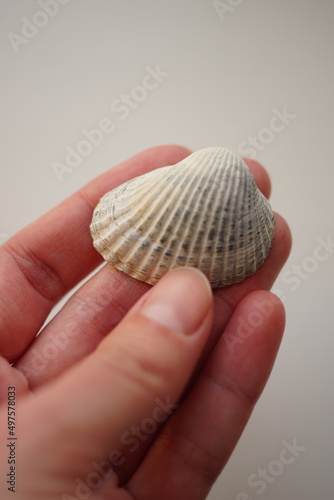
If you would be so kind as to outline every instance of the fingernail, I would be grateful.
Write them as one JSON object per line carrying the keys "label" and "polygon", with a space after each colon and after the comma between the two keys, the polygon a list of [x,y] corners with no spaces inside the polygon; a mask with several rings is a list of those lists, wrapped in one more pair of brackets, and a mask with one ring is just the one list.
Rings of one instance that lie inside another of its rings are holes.
{"label": "fingernail", "polygon": [[29,383],[25,375],[19,370],[15,368],[14,368],[18,377],[26,388],[29,388]]}
{"label": "fingernail", "polygon": [[179,268],[165,275],[154,287],[148,294],[141,307],[141,313],[147,317],[168,328],[188,335],[196,332],[210,312],[212,305],[212,293],[211,288],[207,279],[201,272],[193,268]]}

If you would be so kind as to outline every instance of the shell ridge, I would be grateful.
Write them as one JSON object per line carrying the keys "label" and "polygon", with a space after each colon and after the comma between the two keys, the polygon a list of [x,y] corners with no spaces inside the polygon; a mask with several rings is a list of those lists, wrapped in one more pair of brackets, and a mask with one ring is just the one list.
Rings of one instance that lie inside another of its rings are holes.
{"label": "shell ridge", "polygon": [[[205,163],[204,168],[198,164],[198,168],[202,170],[202,176],[205,180],[201,185],[201,191],[205,193],[211,181],[212,185],[210,189],[206,194],[206,197],[203,202],[202,213],[205,214],[207,208],[210,203],[213,192],[216,194],[218,189],[219,189],[221,177],[223,174],[223,168],[222,170],[219,164],[217,167],[217,162],[212,162],[213,159],[217,160],[217,151],[212,151]],[[198,230],[189,227],[188,230],[192,236],[192,240],[191,245],[188,250],[188,254],[192,254],[197,244],[198,244],[198,255],[196,263],[187,261],[189,265],[197,265],[202,261],[205,248],[201,246],[207,241],[206,236],[209,234],[210,223],[213,216],[212,211],[208,213],[210,219],[203,223],[204,215],[198,220],[197,227],[198,228],[204,227],[204,233],[199,239]],[[220,176],[218,183],[217,180],[217,176]],[[203,153],[205,150],[201,150]]]}
{"label": "shell ridge", "polygon": [[[224,243],[222,239],[223,230],[225,222],[225,218],[227,209],[225,205],[227,199],[228,199],[230,190],[232,186],[228,186],[228,180],[230,173],[228,168],[221,168],[221,172],[220,183],[217,200],[215,200],[215,205],[212,211],[213,212],[212,217],[213,221],[217,220],[214,242],[214,251],[215,255],[219,256],[220,261],[223,262],[223,256],[224,248],[223,250]],[[214,262],[212,262],[210,268],[210,273],[215,276],[214,267]],[[224,156],[221,160],[222,162],[225,161],[226,152]]]}
{"label": "shell ridge", "polygon": [[[171,191],[172,187],[166,182],[163,183],[163,187],[160,182],[156,182],[152,189],[148,190],[147,187],[147,182],[141,178],[140,183],[141,192],[145,194],[141,199],[143,205],[149,204],[150,208],[145,214],[146,224],[150,217],[150,212],[155,212],[158,206],[162,205],[166,196],[166,191]],[[127,218],[122,210],[122,226],[128,226],[128,231],[124,230],[117,222],[117,218],[115,214],[113,221],[117,224],[121,236],[130,243],[133,243],[134,239],[141,239],[145,241],[145,237],[150,231],[155,222],[153,216],[151,222],[147,226],[145,231],[143,234],[137,233],[134,237],[135,225],[144,218],[129,209]],[[129,266],[134,254],[139,253],[135,245],[126,245],[124,248],[123,258],[118,260],[124,264],[124,265]],[[156,170],[160,170],[173,167],[166,166]],[[129,231],[134,235],[129,239]],[[154,173],[157,171],[152,171],[150,173]],[[120,241],[121,245],[125,243]]]}
{"label": "shell ridge", "polygon": [[[160,256],[158,252],[159,248],[156,244],[154,247],[149,236],[152,227],[155,229],[157,234],[158,220],[161,216],[160,211],[156,211],[156,203],[152,208],[152,212],[155,212],[155,217],[150,222],[143,233],[139,237],[139,239],[147,242],[148,250],[147,254],[142,256],[138,255],[137,265],[143,270],[143,277],[145,276],[144,269],[148,269],[153,276],[155,273],[155,266],[161,264],[159,261]],[[181,172],[174,178],[173,186],[169,186],[166,183],[166,189],[160,193],[159,198],[164,199],[167,195],[166,191],[168,191],[168,197],[171,190],[173,194],[181,192],[182,185],[180,182]],[[175,204],[164,222],[166,226],[171,226],[178,208]],[[135,246],[124,256],[127,260],[131,260],[133,256],[139,251]],[[170,232],[169,236],[163,244],[167,246],[175,236],[176,228],[174,228],[174,231]],[[179,199],[182,201],[190,195],[187,189]],[[148,263],[152,263],[149,268]],[[154,236],[159,236],[159,233]],[[163,214],[164,217],[167,214]]]}
{"label": "shell ridge", "polygon": [[256,270],[264,262],[271,248],[275,220],[269,202],[260,192],[248,167],[240,156],[223,148],[205,148],[190,155],[174,165],[161,167],[122,184],[103,196],[94,210],[93,217],[90,227],[94,246],[105,259],[120,270],[138,279],[154,284],[171,268],[186,265],[200,268],[208,277],[212,287],[224,286],[241,281]]}
{"label": "shell ridge", "polygon": [[[238,194],[235,200],[238,209],[240,209],[241,201],[241,193],[239,191],[240,180],[239,169],[235,167],[226,169],[226,177],[222,186],[222,205],[229,210],[222,215],[218,232],[219,238],[217,243],[222,249],[221,255],[222,257],[222,267],[226,276],[224,279],[228,279],[227,270],[231,270],[230,256],[231,254],[231,245],[235,246],[235,242],[231,238],[232,227],[235,227],[238,221],[234,219],[233,224],[228,223],[232,213],[235,209],[232,205],[234,191]],[[231,158],[235,158],[233,154],[229,154],[225,160],[227,164],[231,164]],[[234,263],[233,267],[235,268],[236,263]],[[235,175],[237,171],[239,175]],[[241,180],[243,176],[243,171],[242,173]]]}
{"label": "shell ridge", "polygon": [[[206,180],[206,170],[198,168],[197,170],[198,175],[195,177],[195,181],[188,184],[184,192],[184,196],[180,199],[183,200],[187,199],[187,200],[183,207],[183,215],[190,208],[200,186],[203,188],[205,184],[202,179]],[[171,269],[175,267],[175,262],[178,256],[178,252],[177,252],[184,243],[186,238],[180,238],[177,243],[175,249],[174,255],[171,259],[169,265]],[[174,232],[170,236],[166,243],[166,247],[171,240],[177,232],[180,227],[184,221],[184,217],[180,217],[177,225]],[[185,235],[187,235],[191,229],[192,218],[190,217],[185,227]],[[189,265],[189,258],[186,257],[185,262],[181,265]],[[159,263],[157,263],[153,269],[153,274],[158,269]]]}
{"label": "shell ridge", "polygon": [[[166,196],[166,191],[170,192],[172,188],[165,182],[163,188],[160,183],[156,183],[153,196],[152,191],[148,191],[148,194],[152,200],[149,211],[146,215],[146,223],[148,219],[150,222],[146,225],[145,230],[137,235],[137,239],[141,244],[139,249],[134,245],[133,245],[127,249],[123,256],[122,261],[125,266],[130,267],[130,263],[135,255],[137,256],[137,260],[136,265],[141,269],[145,269],[147,266],[146,262],[149,258],[149,254],[146,254],[142,251],[149,239],[149,235],[156,222],[154,217],[150,218],[150,214],[154,212],[163,205],[164,199]],[[143,217],[136,217],[132,222],[132,226],[140,221]],[[144,272],[141,272],[143,279],[145,276]],[[145,199],[146,203],[149,200]]]}
{"label": "shell ridge", "polygon": [[266,257],[266,253],[268,253],[271,247],[272,239],[274,235],[274,228],[275,220],[273,215],[270,209],[270,206],[268,201],[263,194],[259,192],[259,198],[263,198],[261,199],[262,204],[259,201],[259,206],[263,208],[259,212],[259,224],[263,230],[260,234],[262,246],[265,250],[264,254],[260,255],[257,263],[260,265],[263,263]]}
{"label": "shell ridge", "polygon": [[[206,197],[202,196],[197,200],[197,206],[201,205],[202,207],[200,218],[198,220],[195,229],[193,226],[194,221],[192,217],[189,219],[185,236],[192,236],[192,243],[188,249],[186,253],[186,260],[185,264],[192,266],[196,265],[200,262],[202,257],[201,244],[205,238],[203,234],[200,240],[199,237],[198,232],[202,230],[204,225],[204,231],[208,224],[206,226],[202,223],[206,212],[205,208],[210,198],[211,194],[216,188],[213,182],[212,185],[207,193]],[[207,173],[208,168],[204,168],[202,171],[202,175],[198,179],[197,185],[201,187],[201,190],[206,191],[210,183],[210,177]],[[172,263],[173,267],[175,265],[180,247],[185,244],[185,240],[180,240],[177,247]],[[195,263],[189,256],[193,254],[193,247],[199,242],[200,244],[199,249],[197,253],[197,259]]]}
{"label": "shell ridge", "polygon": [[[245,208],[238,222],[240,228],[243,235],[243,244],[242,246],[243,250],[242,252],[239,246],[238,253],[238,257],[235,261],[235,267],[233,271],[238,278],[238,280],[242,279],[242,274],[249,274],[247,268],[251,266],[253,267],[251,262],[254,249],[254,245],[250,240],[250,235],[249,237],[250,230],[249,223],[252,222],[252,218],[254,214],[254,207],[252,205],[252,196],[256,187],[253,177],[247,165],[245,164],[243,179],[243,182],[249,184],[248,196],[238,200],[241,205],[242,202]],[[236,208],[240,210],[240,205]]]}
{"label": "shell ridge", "polygon": [[[216,173],[213,184],[213,188],[207,198],[205,208],[207,208],[210,204],[210,198],[214,191],[216,191],[216,196],[212,197],[212,206],[209,212],[209,220],[207,221],[199,250],[199,262],[203,263],[203,262],[207,261],[207,255],[210,245],[218,259],[221,257],[217,251],[217,246],[219,243],[219,233],[215,228],[216,222],[221,216],[224,194],[223,188],[225,181],[229,174],[228,169],[224,168],[224,155],[220,160],[218,167],[216,169]],[[206,274],[213,283],[216,279],[215,274],[215,266],[212,259],[207,268]],[[211,237],[212,244],[208,243]]]}

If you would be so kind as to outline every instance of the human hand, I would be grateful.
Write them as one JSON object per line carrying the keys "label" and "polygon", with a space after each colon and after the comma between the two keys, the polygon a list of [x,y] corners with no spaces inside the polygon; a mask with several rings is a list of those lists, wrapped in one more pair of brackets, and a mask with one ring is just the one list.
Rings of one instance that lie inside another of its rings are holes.
{"label": "human hand", "polygon": [[[89,228],[93,208],[104,193],[128,179],[157,167],[178,162],[190,152],[174,145],[147,150],[101,176],[40,219],[10,239],[0,250],[1,297],[0,306],[1,400],[0,416],[1,428],[7,421],[8,387],[15,387],[16,396],[15,445],[15,487],[17,500],[43,499],[152,500],[205,498],[236,444],[271,371],[284,328],[284,309],[279,300],[268,292],[289,253],[290,233],[284,221],[277,214],[273,247],[265,263],[242,283],[215,290],[213,295],[204,276],[197,271],[183,268],[169,273],[154,288],[135,280],[106,265],[77,291],[36,338],[49,312],[58,301],[102,261],[92,245]],[[12,498],[4,471],[9,471],[7,437],[3,432],[0,438],[1,475],[2,499]],[[268,196],[270,189],[268,176],[259,164],[249,159],[248,164],[260,189]],[[26,377],[33,394],[29,393],[22,374]]]}

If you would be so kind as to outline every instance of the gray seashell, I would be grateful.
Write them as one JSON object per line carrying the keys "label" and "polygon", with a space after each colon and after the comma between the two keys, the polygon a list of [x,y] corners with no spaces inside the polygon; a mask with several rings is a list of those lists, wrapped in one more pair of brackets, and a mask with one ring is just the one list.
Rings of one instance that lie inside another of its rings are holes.
{"label": "gray seashell", "polygon": [[259,190],[249,169],[243,160],[236,154],[220,147],[211,147],[197,151],[175,165],[163,167],[133,179],[105,194],[95,208],[90,228],[94,246],[106,261],[125,273],[139,280],[154,284],[169,270],[182,266],[198,267],[207,276],[213,288],[239,282],[252,273],[263,263],[269,253],[274,232],[275,220],[269,203]]}

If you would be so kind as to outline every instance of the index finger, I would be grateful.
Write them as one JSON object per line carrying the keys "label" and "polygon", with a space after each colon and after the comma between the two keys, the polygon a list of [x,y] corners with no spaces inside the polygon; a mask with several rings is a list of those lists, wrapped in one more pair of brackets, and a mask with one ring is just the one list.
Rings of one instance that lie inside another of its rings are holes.
{"label": "index finger", "polygon": [[43,324],[50,311],[60,298],[95,268],[103,260],[93,247],[89,229],[93,209],[101,196],[105,193],[128,179],[159,167],[176,163],[188,155],[190,151],[183,147],[170,145],[151,148],[135,156],[97,178],[42,217],[15,235],[0,248],[0,355],[12,362],[20,356],[33,339]]}

